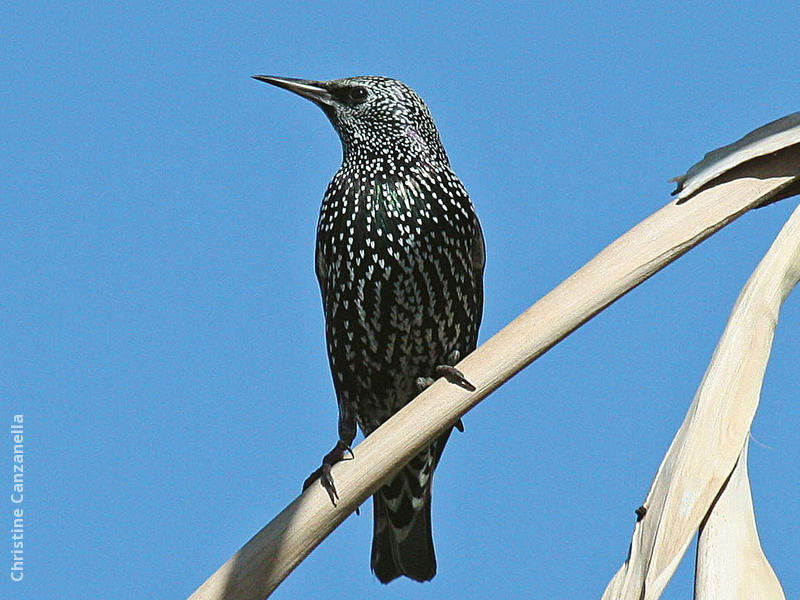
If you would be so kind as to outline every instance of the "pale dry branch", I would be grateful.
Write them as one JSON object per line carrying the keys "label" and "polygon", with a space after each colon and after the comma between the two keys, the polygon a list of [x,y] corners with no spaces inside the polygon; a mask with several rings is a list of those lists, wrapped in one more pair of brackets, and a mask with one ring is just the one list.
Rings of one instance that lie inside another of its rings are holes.
{"label": "pale dry branch", "polygon": [[[746,595],[747,588],[739,585],[745,572],[750,585],[761,585],[763,590],[781,588],[761,551],[753,518],[751,528],[745,513],[735,511],[751,504],[749,487],[741,481],[746,465],[742,464],[728,483],[737,461],[743,463],[747,456],[740,457],[756,410],[781,304],[800,278],[800,211],[798,207],[789,219],[739,295],[725,329],[685,419],[660,466],[644,505],[647,514],[635,525],[629,558],[611,581],[603,596],[604,600],[619,599],[643,600],[659,598],[698,528],[708,515],[702,542],[698,578],[704,598],[724,598],[733,600],[757,597],[767,600],[784,596]],[[744,571],[726,581],[717,581],[717,575],[743,563],[753,566],[753,571]],[[722,566],[723,556],[729,561]]]}
{"label": "pale dry branch", "polygon": [[758,537],[747,469],[748,439],[739,457],[733,472],[722,493],[713,506],[710,514],[700,527],[697,552],[697,565],[695,579],[695,600],[785,600],[785,595],[778,579],[763,551]]}
{"label": "pale dry branch", "polygon": [[781,192],[800,176],[800,148],[791,148],[766,160],[758,159],[729,172],[716,187],[702,191],[681,206],[672,202],[626,233],[461,362],[458,366],[477,388],[473,394],[440,379],[355,448],[355,460],[340,462],[333,471],[341,499],[334,508],[321,486],[311,486],[256,535],[190,596],[191,600],[260,600],[267,595],[343,520],[418,452],[492,391],[609,304],[746,211]]}
{"label": "pale dry branch", "polygon": [[678,200],[686,199],[706,184],[735,167],[755,158],[765,156],[797,143],[800,138],[800,112],[796,112],[756,129],[737,141],[708,153],[701,161],[691,167],[687,173],[673,179],[680,187],[676,191]]}

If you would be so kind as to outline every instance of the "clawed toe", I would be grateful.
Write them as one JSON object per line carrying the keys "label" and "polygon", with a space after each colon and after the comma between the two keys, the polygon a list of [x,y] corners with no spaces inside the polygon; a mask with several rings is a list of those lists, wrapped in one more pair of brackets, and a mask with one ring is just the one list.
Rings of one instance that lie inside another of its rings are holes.
{"label": "clawed toe", "polygon": [[449,381],[466,389],[471,392],[476,391],[476,387],[470,383],[459,369],[449,365],[438,365],[435,370],[436,374],[441,377],[445,377]]}
{"label": "clawed toe", "polygon": [[303,492],[315,481],[320,478],[321,472],[321,467],[310,474],[303,484]]}
{"label": "clawed toe", "polygon": [[[458,350],[453,350],[447,357],[448,364],[437,365],[434,370],[436,376],[445,378],[449,381],[470,391],[476,391],[476,387],[468,381],[461,371],[454,366],[459,362],[461,355]],[[423,391],[429,387],[434,383],[435,379],[431,377],[418,377],[416,381],[416,385],[419,392]]]}
{"label": "clawed toe", "polygon": [[336,500],[339,500],[338,495],[331,473],[331,465],[324,462],[321,468],[320,482],[328,494],[333,505],[336,506]]}
{"label": "clawed toe", "polygon": [[336,445],[323,459],[321,467],[315,470],[305,481],[303,485],[303,490],[307,489],[314,481],[319,480],[322,486],[328,494],[333,505],[336,506],[336,502],[339,498],[331,472],[332,466],[338,462],[345,459],[345,453],[350,453],[350,459],[354,459],[354,454],[350,445],[342,440],[339,440]]}
{"label": "clawed toe", "polygon": [[419,377],[416,381],[416,385],[419,393],[423,391],[432,385],[435,381],[435,379],[431,377]]}

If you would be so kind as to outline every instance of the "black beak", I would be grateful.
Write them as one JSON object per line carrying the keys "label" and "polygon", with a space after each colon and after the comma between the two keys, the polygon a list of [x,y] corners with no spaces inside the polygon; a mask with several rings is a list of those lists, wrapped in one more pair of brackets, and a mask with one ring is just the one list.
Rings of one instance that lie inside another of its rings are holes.
{"label": "black beak", "polygon": [[334,99],[330,92],[322,86],[322,82],[310,80],[259,75],[253,76],[253,78],[260,81],[271,84],[290,91],[314,102],[319,105],[325,106],[333,104]]}

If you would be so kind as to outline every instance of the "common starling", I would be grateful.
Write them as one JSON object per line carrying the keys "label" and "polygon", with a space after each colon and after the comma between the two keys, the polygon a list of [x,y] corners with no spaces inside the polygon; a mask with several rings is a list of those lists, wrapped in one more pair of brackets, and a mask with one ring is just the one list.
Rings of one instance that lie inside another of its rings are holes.
{"label": "common starling", "polygon": [[[325,312],[327,348],[339,408],[338,443],[306,482],[306,486],[319,478],[334,502],[337,495],[329,468],[349,451],[358,425],[367,436],[440,375],[469,389],[474,389],[453,365],[475,348],[483,303],[482,279],[485,261],[484,242],[480,225],[467,192],[452,170],[427,106],[409,86],[390,78],[367,76],[325,81],[256,76],[258,80],[284,88],[314,102],[325,112],[339,135],[344,157],[323,198],[317,230],[315,266]],[[401,575],[420,581],[430,580],[436,573],[430,514],[432,475],[451,431],[446,432],[407,464],[400,473],[373,496],[374,522],[371,567],[380,582],[387,583]]]}

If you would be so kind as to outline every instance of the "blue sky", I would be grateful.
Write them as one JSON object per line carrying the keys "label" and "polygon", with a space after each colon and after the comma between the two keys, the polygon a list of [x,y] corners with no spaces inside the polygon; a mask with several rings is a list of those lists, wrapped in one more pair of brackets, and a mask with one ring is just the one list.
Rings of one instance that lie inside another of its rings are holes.
{"label": "blue sky", "polygon": [[[247,3],[174,6],[31,2],[2,8],[0,223],[0,390],[4,433],[14,414],[25,414],[25,577],[12,587],[4,562],[0,596],[7,598],[184,598],[287,503],[335,440],[336,408],[324,347],[322,312],[312,263],[319,201],[340,160],[340,144],[322,112],[309,103],[249,78],[258,73],[325,79],[360,74],[383,74],[407,81],[428,102],[455,170],[471,192],[487,242],[486,298],[481,340],[485,340],[619,235],[667,202],[674,177],[711,150],[800,107],[797,3],[685,4],[505,4],[489,8],[468,3],[412,4]],[[428,585],[401,581],[382,587],[369,572],[371,505],[342,524],[278,589],[273,598],[597,598],[626,556],[635,513],[706,368],[736,295],[798,200],[792,199],[746,215],[610,307],[465,416],[466,433],[453,435],[436,476],[433,520],[440,574]],[[790,598],[800,596],[800,466],[799,409],[800,297],[795,292],[784,305],[754,427],[749,468],[762,543]],[[3,433],[3,510],[2,523],[10,525],[10,435]],[[663,598],[691,595],[692,550]]]}

